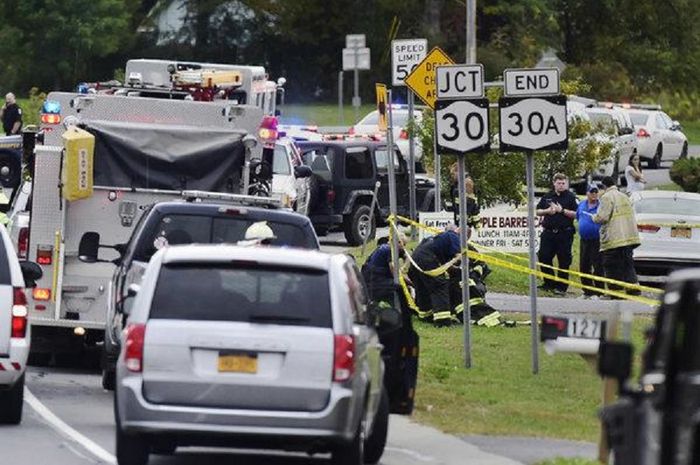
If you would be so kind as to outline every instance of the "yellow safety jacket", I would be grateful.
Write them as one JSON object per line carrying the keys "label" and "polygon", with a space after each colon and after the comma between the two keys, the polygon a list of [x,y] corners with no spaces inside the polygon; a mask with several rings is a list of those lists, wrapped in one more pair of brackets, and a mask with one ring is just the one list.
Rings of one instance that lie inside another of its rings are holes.
{"label": "yellow safety jacket", "polygon": [[607,188],[604,194],[601,198],[597,213],[593,217],[594,222],[601,224],[600,235],[600,251],[608,250],[633,245],[639,245],[640,241],[633,207],[628,196],[620,192],[615,185]]}

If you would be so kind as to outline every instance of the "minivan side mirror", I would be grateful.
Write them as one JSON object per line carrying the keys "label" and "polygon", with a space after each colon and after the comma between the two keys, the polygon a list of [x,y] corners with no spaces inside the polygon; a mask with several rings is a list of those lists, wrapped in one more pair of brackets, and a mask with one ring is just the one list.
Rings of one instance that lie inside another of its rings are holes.
{"label": "minivan side mirror", "polygon": [[42,278],[43,274],[43,270],[37,263],[30,261],[20,261],[20,266],[25,282],[25,288],[33,288],[37,286],[36,281]]}
{"label": "minivan side mirror", "polygon": [[598,359],[598,373],[603,377],[617,379],[621,384],[630,377],[631,372],[633,349],[631,344],[624,342],[615,342],[601,341]]}
{"label": "minivan side mirror", "polygon": [[304,165],[294,166],[294,173],[296,178],[306,178],[310,177],[313,173],[311,168],[308,166]]}
{"label": "minivan side mirror", "polygon": [[679,121],[675,120],[672,122],[671,130],[681,130],[682,128],[682,127]]}

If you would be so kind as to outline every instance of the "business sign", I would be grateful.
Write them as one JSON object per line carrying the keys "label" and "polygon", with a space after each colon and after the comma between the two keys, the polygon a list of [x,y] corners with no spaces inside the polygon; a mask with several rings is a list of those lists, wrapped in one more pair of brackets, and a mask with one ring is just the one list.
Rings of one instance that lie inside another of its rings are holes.
{"label": "business sign", "polygon": [[405,86],[405,79],[418,65],[426,57],[428,44],[426,39],[408,39],[404,40],[393,40],[391,44],[392,52],[392,86]]}
{"label": "business sign", "polygon": [[[485,247],[497,249],[502,252],[527,254],[529,249],[529,236],[527,211],[506,211],[502,209],[485,209],[481,211],[481,223],[479,228],[473,229],[470,239],[477,247],[480,245]],[[540,217],[536,217],[535,222],[537,241],[536,246],[539,247],[539,237],[542,231]],[[479,249],[483,254],[491,251],[484,249]]]}
{"label": "business sign", "polygon": [[502,97],[499,101],[500,123],[500,152],[508,152],[530,150],[565,150],[568,146],[568,137],[566,95],[556,96],[528,97]]}
{"label": "business sign", "polygon": [[431,108],[435,108],[435,102],[437,98],[436,89],[436,71],[439,66],[454,64],[453,60],[443,51],[438,47],[434,47],[428,54],[413,70],[405,80],[405,84],[427,105]]}
{"label": "business sign", "polygon": [[[426,226],[444,231],[448,225],[454,225],[454,215],[452,212],[442,211],[440,212],[419,212],[419,222]],[[423,228],[419,228],[419,240],[422,240],[435,234]]]}
{"label": "business sign", "polygon": [[532,68],[528,69],[508,69],[504,70],[504,96],[515,96],[552,95],[560,94],[560,87],[559,70],[556,68]]}

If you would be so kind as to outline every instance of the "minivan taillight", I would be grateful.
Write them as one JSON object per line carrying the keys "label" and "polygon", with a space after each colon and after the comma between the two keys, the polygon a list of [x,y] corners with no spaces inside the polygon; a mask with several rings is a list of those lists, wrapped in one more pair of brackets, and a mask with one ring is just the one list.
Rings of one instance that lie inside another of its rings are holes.
{"label": "minivan taillight", "polygon": [[126,330],[125,355],[124,358],[127,369],[132,372],[141,372],[143,367],[143,352],[146,326],[143,324],[132,323],[127,325]]}
{"label": "minivan taillight", "polygon": [[18,239],[18,243],[17,252],[18,258],[23,259],[27,258],[28,251],[29,229],[28,227],[24,227],[19,230]]}
{"label": "minivan taillight", "polygon": [[350,335],[335,335],[334,340],[334,357],[333,380],[335,382],[341,382],[349,380],[353,376],[354,372],[355,344],[354,336]]}
{"label": "minivan taillight", "polygon": [[13,290],[13,301],[11,327],[11,338],[25,338],[27,330],[27,317],[28,313],[27,308],[27,300],[23,288],[14,287]]}

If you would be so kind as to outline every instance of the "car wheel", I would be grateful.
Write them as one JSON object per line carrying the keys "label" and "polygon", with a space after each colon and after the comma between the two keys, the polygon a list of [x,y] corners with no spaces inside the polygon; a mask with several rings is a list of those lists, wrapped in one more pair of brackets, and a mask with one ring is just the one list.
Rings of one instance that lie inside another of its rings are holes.
{"label": "car wheel", "polygon": [[659,144],[653,157],[650,161],[649,163],[649,167],[653,169],[658,169],[661,167],[661,163],[663,151],[662,145],[660,144]]}
{"label": "car wheel", "polygon": [[355,206],[350,215],[345,216],[343,227],[345,237],[349,245],[354,246],[361,245],[366,237],[369,240],[375,237],[375,232],[376,226],[375,219],[371,213],[370,207],[363,204]]}
{"label": "car wheel", "polygon": [[686,141],[683,146],[682,150],[680,154],[680,158],[683,159],[687,158],[688,156],[688,145]]}
{"label": "car wheel", "polygon": [[351,442],[339,445],[334,448],[331,455],[331,463],[334,465],[364,465],[365,424],[364,413],[363,413],[356,432]]}
{"label": "car wheel", "polygon": [[380,402],[374,421],[372,431],[365,441],[364,452],[364,462],[368,464],[376,464],[382,457],[386,444],[388,432],[389,412],[389,398],[386,389],[383,387]]}
{"label": "car wheel", "polygon": [[135,435],[127,434],[121,430],[120,426],[117,424],[116,433],[116,456],[118,465],[146,465],[149,457],[150,448],[146,438],[141,435]]}
{"label": "car wheel", "polygon": [[24,382],[25,378],[24,373],[22,375],[12,388],[4,391],[0,391],[0,424],[17,424],[21,423],[23,404]]}

